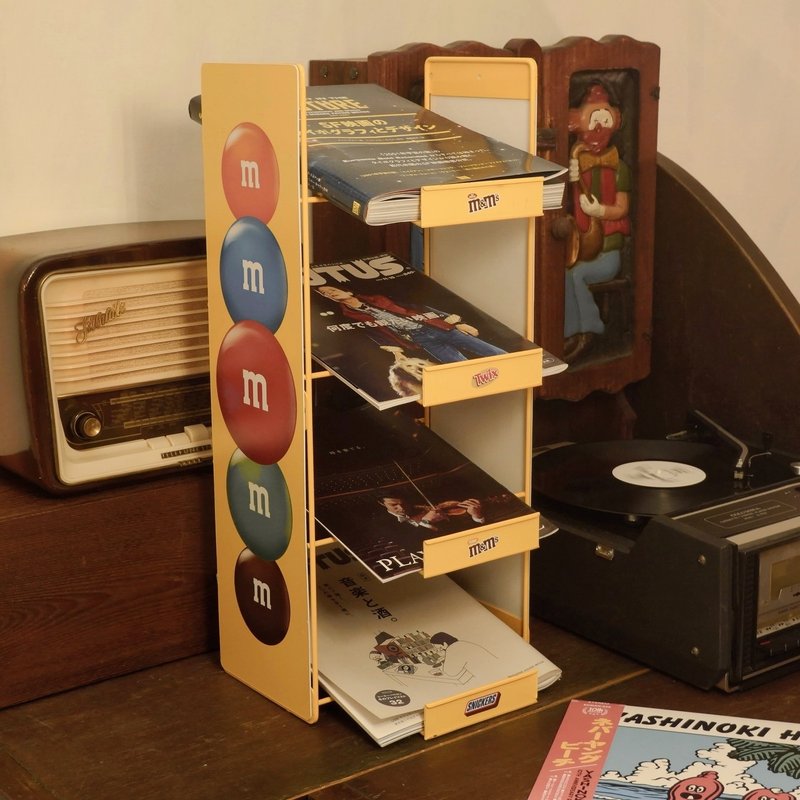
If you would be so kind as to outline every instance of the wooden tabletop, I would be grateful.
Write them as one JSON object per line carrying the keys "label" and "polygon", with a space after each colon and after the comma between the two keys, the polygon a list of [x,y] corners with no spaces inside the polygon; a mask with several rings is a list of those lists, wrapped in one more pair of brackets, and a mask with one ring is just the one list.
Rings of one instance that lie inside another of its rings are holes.
{"label": "wooden tabletop", "polygon": [[525,800],[570,698],[579,697],[788,720],[800,716],[800,681],[793,675],[736,695],[694,689],[536,619],[531,636],[536,646],[563,668],[563,679],[541,692],[537,705],[428,742],[416,735],[382,749],[376,745],[334,704],[323,706],[318,723],[309,726],[221,671],[216,653],[203,654],[9,708],[0,712],[0,798],[18,800],[162,800],[170,797],[197,800],[232,798],[340,800],[361,798],[439,800],[466,796]]}

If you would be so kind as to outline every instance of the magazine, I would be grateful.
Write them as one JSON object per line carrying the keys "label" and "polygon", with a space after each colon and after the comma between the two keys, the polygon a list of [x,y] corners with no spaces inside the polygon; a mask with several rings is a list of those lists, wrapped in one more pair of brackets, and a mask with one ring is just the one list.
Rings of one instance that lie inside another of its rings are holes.
{"label": "magazine", "polygon": [[[566,168],[548,160],[475,132],[375,84],[307,86],[307,141],[309,190],[326,198],[338,207],[372,225],[417,221],[420,216],[420,188],[425,185],[437,185],[504,178],[539,176],[543,178],[543,210],[560,208],[563,204]],[[202,125],[202,97],[197,95],[190,98],[188,112],[191,119]]]}
{"label": "magazine", "polygon": [[565,168],[545,159],[466,128],[376,84],[308,86],[306,106],[309,189],[371,225],[416,221],[420,215],[420,187],[425,186],[528,176],[542,176],[544,180],[544,209],[559,208],[563,201]]}
{"label": "magazine", "polygon": [[528,800],[624,800],[628,798],[660,800],[797,800],[800,796],[800,722],[782,722],[580,700],[572,700],[568,708]]}
{"label": "magazine", "polygon": [[[370,403],[381,409],[420,400],[425,367],[462,360],[496,357],[540,348],[532,342],[394,255],[382,253],[346,262],[311,265],[311,352],[314,359]],[[566,368],[566,364],[550,354],[542,354],[549,375]]]}
{"label": "magazine", "polygon": [[381,583],[340,547],[333,546],[317,553],[318,676],[323,686],[380,745],[421,730],[424,705],[536,669],[541,690],[560,678],[561,670],[446,575],[428,579],[413,574],[401,582]]}
{"label": "magazine", "polygon": [[[489,530],[481,537],[481,529],[502,522],[529,518],[534,529],[537,525],[533,510],[529,506],[423,424],[415,421],[402,409],[380,411],[368,406],[347,411],[316,411],[314,429],[315,519],[381,581],[389,581],[423,569],[423,541],[466,531],[481,541],[489,536]],[[491,549],[476,548],[475,563],[491,558]]]}
{"label": "magazine", "polygon": [[543,377],[560,373],[568,368],[569,364],[548,351],[543,349],[542,356],[542,373]]}

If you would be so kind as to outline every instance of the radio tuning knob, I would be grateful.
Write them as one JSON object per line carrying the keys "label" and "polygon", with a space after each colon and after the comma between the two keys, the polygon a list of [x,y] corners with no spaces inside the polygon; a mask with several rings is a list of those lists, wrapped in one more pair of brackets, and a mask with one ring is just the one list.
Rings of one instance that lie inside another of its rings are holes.
{"label": "radio tuning knob", "polygon": [[99,418],[94,414],[90,412],[83,412],[75,417],[73,424],[73,429],[78,437],[85,439],[92,439],[98,436],[102,429],[102,424]]}

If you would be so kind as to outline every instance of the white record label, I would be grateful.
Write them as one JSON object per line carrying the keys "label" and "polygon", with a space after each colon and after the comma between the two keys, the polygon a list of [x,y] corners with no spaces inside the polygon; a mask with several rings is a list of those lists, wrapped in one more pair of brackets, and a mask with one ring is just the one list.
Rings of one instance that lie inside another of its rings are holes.
{"label": "white record label", "polygon": [[691,465],[679,462],[652,460],[643,460],[624,463],[613,468],[612,475],[619,480],[625,483],[638,486],[654,488],[680,488],[695,485],[705,480],[706,474],[703,470]]}

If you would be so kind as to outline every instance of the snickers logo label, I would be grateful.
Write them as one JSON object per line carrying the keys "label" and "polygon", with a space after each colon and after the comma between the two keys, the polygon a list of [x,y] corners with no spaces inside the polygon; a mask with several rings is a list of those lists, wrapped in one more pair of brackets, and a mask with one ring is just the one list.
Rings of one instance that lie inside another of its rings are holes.
{"label": "snickers logo label", "polygon": [[498,706],[500,699],[500,692],[493,692],[483,696],[469,700],[465,709],[465,716],[470,716],[490,710]]}

